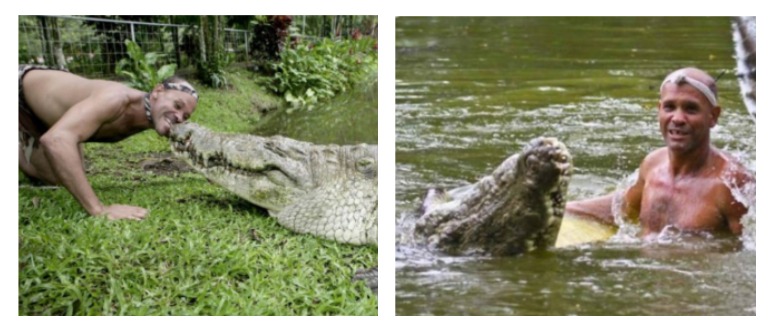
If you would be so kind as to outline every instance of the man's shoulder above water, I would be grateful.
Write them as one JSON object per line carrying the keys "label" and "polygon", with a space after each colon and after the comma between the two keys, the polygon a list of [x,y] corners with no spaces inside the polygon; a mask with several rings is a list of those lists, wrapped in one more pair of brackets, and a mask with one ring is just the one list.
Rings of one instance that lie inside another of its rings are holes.
{"label": "man's shoulder above water", "polygon": [[[694,176],[699,177],[722,176],[726,176],[730,177],[734,176],[738,177],[742,180],[753,180],[753,175],[739,159],[730,153],[711,146],[708,164],[702,171],[698,171]],[[652,151],[645,157],[640,166],[640,171],[645,172],[657,167],[670,165],[669,158],[669,151],[667,147],[662,147]]]}

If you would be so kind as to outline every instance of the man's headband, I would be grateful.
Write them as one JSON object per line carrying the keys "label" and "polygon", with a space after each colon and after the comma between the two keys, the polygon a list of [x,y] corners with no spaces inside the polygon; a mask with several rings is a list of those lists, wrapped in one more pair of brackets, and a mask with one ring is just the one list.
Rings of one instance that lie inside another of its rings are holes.
{"label": "man's headband", "polygon": [[171,89],[176,90],[187,93],[191,95],[195,98],[197,103],[199,97],[196,90],[184,84],[178,83],[165,82],[163,85],[165,89]]}
{"label": "man's headband", "polygon": [[693,78],[688,76],[684,73],[679,71],[677,71],[670,74],[666,77],[661,85],[660,89],[661,93],[665,84],[670,82],[679,85],[686,83],[690,85],[699,91],[708,99],[712,106],[717,106],[717,99],[714,93],[706,85],[699,81]]}

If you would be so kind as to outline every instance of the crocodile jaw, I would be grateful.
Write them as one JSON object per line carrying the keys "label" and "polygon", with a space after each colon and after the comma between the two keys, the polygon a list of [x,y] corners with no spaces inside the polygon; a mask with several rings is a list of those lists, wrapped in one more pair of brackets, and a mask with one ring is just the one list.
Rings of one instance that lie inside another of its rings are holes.
{"label": "crocodile jaw", "polygon": [[211,181],[222,186],[243,198],[274,213],[289,205],[300,195],[304,194],[304,188],[311,185],[307,168],[301,161],[287,157],[275,148],[266,147],[270,140],[257,136],[214,133],[205,128],[191,123],[173,126],[170,134],[172,151],[177,157],[181,158]]}
{"label": "crocodile jaw", "polygon": [[195,124],[188,123],[174,126],[170,133],[172,151],[209,179],[256,205],[266,208],[279,223],[296,232],[307,233],[344,243],[377,245],[377,146],[364,144],[347,146],[329,145],[315,145],[278,136],[266,138],[252,135],[215,133]]}

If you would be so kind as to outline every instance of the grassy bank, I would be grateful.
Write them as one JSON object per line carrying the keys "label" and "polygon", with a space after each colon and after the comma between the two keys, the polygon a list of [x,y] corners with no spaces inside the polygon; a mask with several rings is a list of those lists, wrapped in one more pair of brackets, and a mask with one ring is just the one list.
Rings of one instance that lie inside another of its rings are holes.
{"label": "grassy bank", "polygon": [[[86,149],[88,178],[103,203],[136,205],[150,209],[150,216],[142,222],[127,221],[113,222],[89,216],[65,189],[32,188],[20,173],[19,193],[19,315],[283,315],[312,314],[377,315],[377,297],[361,282],[351,283],[350,278],[356,269],[377,266],[377,247],[357,247],[293,233],[279,225],[260,210],[170,159],[167,141],[151,130],[116,144],[87,144]],[[227,77],[233,87],[226,90],[199,89],[201,101],[191,120],[219,131],[250,132],[264,109],[273,107],[278,103],[258,87],[252,73],[230,72]]]}

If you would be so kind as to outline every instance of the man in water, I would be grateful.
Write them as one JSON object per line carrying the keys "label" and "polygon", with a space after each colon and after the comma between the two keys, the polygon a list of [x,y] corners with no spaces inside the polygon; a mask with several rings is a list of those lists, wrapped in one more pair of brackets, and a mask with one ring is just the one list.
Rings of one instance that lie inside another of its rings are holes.
{"label": "man in water", "polygon": [[[653,151],[645,157],[641,164],[637,181],[620,195],[620,211],[625,218],[639,221],[644,235],[658,233],[668,225],[686,231],[730,232],[739,236],[742,231],[741,218],[747,211],[747,206],[737,200],[731,191],[731,187],[742,189],[746,184],[754,184],[756,178],[737,161],[710,144],[710,129],[716,125],[721,111],[717,101],[717,89],[714,79],[704,72],[695,68],[685,68],[673,72],[666,77],[661,85],[658,112],[659,125],[666,147]],[[595,220],[608,224],[614,224],[612,206],[614,193],[603,197],[566,203],[566,215]]]}
{"label": "man in water", "polygon": [[142,220],[149,212],[144,208],[127,205],[104,205],[95,194],[86,177],[84,168],[82,142],[116,142],[152,127],[162,136],[168,136],[171,126],[187,120],[193,112],[198,102],[198,94],[186,80],[174,77],[168,79],[148,93],[130,88],[120,83],[102,80],[91,80],[67,72],[38,66],[20,65],[19,72],[19,166],[23,173],[34,181],[64,186],[91,216],[106,216],[109,220],[122,219]]}

